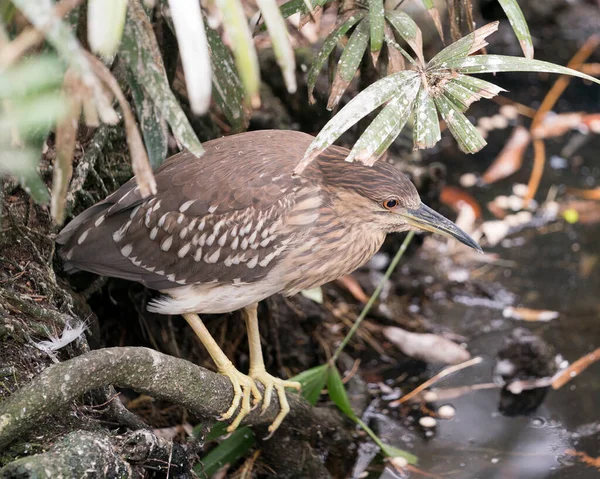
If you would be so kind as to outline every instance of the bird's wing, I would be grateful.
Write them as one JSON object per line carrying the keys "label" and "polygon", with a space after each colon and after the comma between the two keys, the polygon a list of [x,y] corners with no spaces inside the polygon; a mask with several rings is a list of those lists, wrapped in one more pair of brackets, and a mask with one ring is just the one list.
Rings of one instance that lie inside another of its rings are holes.
{"label": "bird's wing", "polygon": [[264,277],[277,262],[294,235],[302,235],[316,219],[316,211],[319,204],[319,189],[315,183],[316,170],[301,178],[292,176],[292,169],[300,160],[312,138],[300,133],[288,132],[284,147],[283,138],[278,132],[267,131],[242,134],[205,143],[206,154],[199,159],[186,152],[173,156],[156,173],[157,195],[143,200],[134,181],[130,181],[106,199],[75,218],[58,236],[57,242],[64,245],[63,252],[67,267],[138,281],[154,289],[169,289],[183,284],[235,282],[254,282]]}

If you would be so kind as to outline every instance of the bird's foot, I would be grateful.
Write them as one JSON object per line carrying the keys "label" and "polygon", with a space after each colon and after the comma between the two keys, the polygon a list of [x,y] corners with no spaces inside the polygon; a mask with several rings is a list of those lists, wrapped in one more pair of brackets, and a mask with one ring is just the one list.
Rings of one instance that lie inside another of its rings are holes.
{"label": "bird's foot", "polygon": [[[230,407],[218,420],[225,420],[230,419],[235,413],[241,403],[240,409],[232,423],[227,427],[227,432],[231,432],[235,431],[241,422],[249,413],[252,409],[258,405],[262,398],[261,394],[256,385],[254,379],[240,372],[231,363],[225,367],[219,369],[219,372],[229,378],[232,384],[234,391],[234,396]],[[252,398],[252,406],[251,403],[251,396]]]}
{"label": "bird's foot", "polygon": [[269,434],[265,439],[270,438],[280,425],[285,417],[290,412],[290,407],[285,392],[285,388],[292,388],[300,392],[301,386],[299,382],[280,379],[271,375],[263,369],[262,370],[254,371],[251,370],[249,376],[256,381],[260,382],[265,387],[261,410],[261,414],[265,413],[271,402],[273,390],[277,392],[280,408],[280,410],[274,420],[268,428]]}

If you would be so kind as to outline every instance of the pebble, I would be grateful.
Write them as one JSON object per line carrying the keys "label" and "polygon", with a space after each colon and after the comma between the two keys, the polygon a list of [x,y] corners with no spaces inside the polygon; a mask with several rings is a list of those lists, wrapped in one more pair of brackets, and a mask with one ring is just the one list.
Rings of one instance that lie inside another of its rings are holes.
{"label": "pebble", "polygon": [[505,116],[499,114],[492,116],[490,120],[493,128],[494,129],[503,129],[507,128],[509,124],[509,121]]}
{"label": "pebble", "polygon": [[520,197],[515,195],[511,195],[508,199],[508,203],[509,207],[512,211],[518,211],[522,209],[523,207],[523,199]]}
{"label": "pebble", "polygon": [[493,129],[492,125],[493,123],[490,117],[482,117],[478,120],[477,125],[478,129],[480,129],[488,131]]}
{"label": "pebble", "polygon": [[511,105],[503,105],[499,110],[500,114],[510,120],[515,120],[518,116],[518,110],[515,106]]}
{"label": "pebble", "polygon": [[419,419],[419,423],[422,427],[427,428],[432,428],[436,426],[437,422],[435,418],[428,416],[424,416]]}
{"label": "pebble", "polygon": [[456,412],[454,407],[450,405],[442,405],[437,411],[438,416],[442,419],[450,419],[454,418]]}
{"label": "pebble", "polygon": [[461,186],[465,188],[467,188],[472,187],[476,185],[478,181],[478,177],[476,174],[472,173],[466,173],[461,176],[459,180]]}
{"label": "pebble", "polygon": [[509,200],[508,196],[503,195],[499,195],[501,196],[497,196],[494,200],[494,203],[500,208],[505,210],[510,208],[509,207]]}
{"label": "pebble", "polygon": [[525,197],[525,194],[526,196],[528,190],[528,186],[524,184],[520,183],[517,183],[513,185],[512,190],[514,195],[521,197]]}

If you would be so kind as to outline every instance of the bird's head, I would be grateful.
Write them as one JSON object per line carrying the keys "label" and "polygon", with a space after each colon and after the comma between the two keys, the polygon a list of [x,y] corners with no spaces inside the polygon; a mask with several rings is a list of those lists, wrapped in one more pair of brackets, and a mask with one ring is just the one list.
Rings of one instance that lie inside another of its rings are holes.
{"label": "bird's head", "polygon": [[477,242],[455,224],[423,203],[415,187],[406,175],[393,166],[384,162],[378,162],[371,167],[356,163],[344,163],[338,170],[331,162],[328,167],[322,168],[327,183],[335,186],[335,207],[346,211],[346,217],[359,221],[368,221],[375,227],[388,233],[410,231],[427,231],[453,238],[470,247],[482,251]]}

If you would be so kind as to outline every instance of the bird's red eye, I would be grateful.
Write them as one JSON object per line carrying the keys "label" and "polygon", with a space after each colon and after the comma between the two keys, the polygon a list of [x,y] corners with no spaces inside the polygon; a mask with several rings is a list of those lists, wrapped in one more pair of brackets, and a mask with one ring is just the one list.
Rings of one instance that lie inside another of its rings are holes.
{"label": "bird's red eye", "polygon": [[393,198],[388,198],[390,199],[386,199],[383,203],[383,206],[387,209],[393,209],[397,207],[399,203],[397,199]]}

